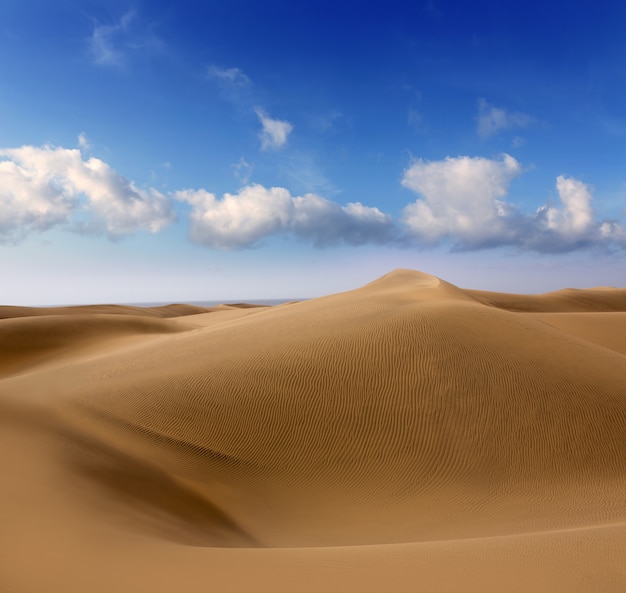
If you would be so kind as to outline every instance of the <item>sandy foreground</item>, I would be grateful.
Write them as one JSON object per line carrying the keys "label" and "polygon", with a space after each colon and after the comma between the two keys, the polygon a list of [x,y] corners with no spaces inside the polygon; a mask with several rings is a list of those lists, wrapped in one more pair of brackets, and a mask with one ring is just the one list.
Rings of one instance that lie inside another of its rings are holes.
{"label": "sandy foreground", "polygon": [[77,592],[224,592],[417,591],[451,593],[626,592],[626,289],[606,288],[561,291],[531,296],[464,290],[421,272],[397,270],[355,291],[273,307],[220,306],[208,309],[182,305],[143,309],[110,305],[48,309],[0,306],[0,593]]}

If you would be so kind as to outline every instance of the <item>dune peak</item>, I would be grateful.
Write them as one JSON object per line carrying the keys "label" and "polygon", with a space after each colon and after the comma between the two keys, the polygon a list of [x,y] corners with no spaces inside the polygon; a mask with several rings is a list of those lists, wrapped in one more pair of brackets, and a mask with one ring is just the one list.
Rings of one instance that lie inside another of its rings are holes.
{"label": "dune peak", "polygon": [[413,302],[426,302],[441,301],[450,299],[476,302],[475,298],[464,290],[453,284],[433,275],[419,271],[410,269],[398,268],[363,286],[360,291],[371,294],[387,295],[383,298],[389,298],[392,294],[401,299]]}
{"label": "dune peak", "polygon": [[442,280],[437,277],[424,272],[405,268],[397,268],[390,272],[367,284],[366,286],[373,286],[390,285],[397,286],[405,284],[413,286],[418,286],[422,288],[433,288],[440,285]]}

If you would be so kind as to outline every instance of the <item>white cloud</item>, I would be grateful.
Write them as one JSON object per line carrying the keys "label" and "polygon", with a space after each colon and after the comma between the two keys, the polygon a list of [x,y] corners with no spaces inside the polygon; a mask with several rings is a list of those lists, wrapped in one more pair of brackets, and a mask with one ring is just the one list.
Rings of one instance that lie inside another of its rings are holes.
{"label": "white cloud", "polygon": [[270,118],[262,109],[256,107],[255,111],[262,125],[262,130],[259,135],[262,150],[272,149],[274,150],[283,147],[287,142],[288,137],[293,129],[293,125],[287,121]]}
{"label": "white cloud", "polygon": [[266,188],[260,185],[251,185],[242,189],[236,194],[226,194],[220,199],[203,189],[178,191],[175,197],[192,205],[190,235],[192,241],[214,248],[233,249],[253,246],[265,237],[284,232],[311,241],[318,247],[342,241],[356,245],[370,242],[385,243],[393,240],[394,226],[391,217],[376,208],[367,207],[357,202],[343,206],[316,195],[292,196],[288,190],[280,187]]}
{"label": "white cloud", "polygon": [[405,207],[402,219],[410,230],[411,235],[426,244],[434,244],[444,237],[453,237],[467,245],[479,245],[494,239],[501,240],[508,232],[508,220],[511,208],[502,200],[506,195],[509,183],[522,172],[521,165],[512,156],[504,154],[500,160],[493,160],[477,157],[472,158],[465,156],[430,162],[419,160],[413,163],[405,172],[401,184],[424,197]]}
{"label": "white cloud", "polygon": [[402,184],[422,197],[404,208],[402,219],[410,238],[423,245],[434,245],[443,240],[451,240],[457,249],[476,249],[508,245],[540,252],[553,252],[568,251],[587,246],[626,245],[624,228],[617,221],[597,221],[591,205],[592,197],[588,186],[579,180],[558,176],[556,185],[561,203],[559,207],[544,205],[531,214],[525,214],[506,200],[509,183],[523,171],[520,162],[505,153],[499,160],[464,156],[429,162],[418,160],[405,171]]}
{"label": "white cloud", "polygon": [[68,221],[72,213],[79,206],[76,196],[64,191],[61,185],[52,178],[28,167],[22,167],[18,161],[1,159],[9,154],[5,151],[0,151],[0,243],[15,242],[21,239],[31,230],[42,231]]}
{"label": "white cloud", "polygon": [[156,189],[141,189],[112,169],[108,164],[97,158],[84,160],[79,150],[48,146],[41,147],[23,146],[19,148],[0,149],[0,242],[9,242],[18,240],[31,231],[48,229],[56,225],[70,223],[75,213],[85,210],[92,219],[85,225],[89,228],[102,228],[111,236],[121,236],[141,229],[157,232],[174,219],[170,201]]}
{"label": "white cloud", "polygon": [[483,137],[487,137],[495,135],[502,130],[509,129],[523,128],[528,126],[533,119],[528,115],[520,112],[510,112],[502,108],[498,108],[490,104],[484,99],[479,99],[479,112],[477,118],[477,133]]}
{"label": "white cloud", "polygon": [[556,187],[563,205],[561,209],[546,207],[542,210],[545,215],[546,222],[549,229],[571,236],[585,235],[593,225],[594,215],[591,206],[592,197],[588,187],[583,182],[570,178],[566,178],[562,175],[557,178]]}
{"label": "white cloud", "polygon": [[589,187],[581,181],[561,176],[557,176],[556,187],[561,203],[560,207],[546,205],[539,207],[531,220],[533,227],[525,242],[525,246],[540,251],[569,251],[582,247],[597,245],[617,244],[626,247],[626,229],[616,221],[597,221],[592,206],[592,197]]}
{"label": "white cloud", "polygon": [[[571,251],[582,248],[626,248],[626,228],[617,220],[598,220],[593,208],[591,188],[580,180],[560,175],[555,181],[559,204],[548,203],[526,213],[507,200],[509,185],[522,171],[521,163],[506,153],[497,159],[463,156],[432,162],[417,160],[406,169],[401,184],[418,195],[416,201],[406,206],[398,222],[377,208],[354,202],[343,205],[313,193],[293,195],[285,188],[247,185],[234,194],[225,193],[220,199],[204,189],[179,191],[166,195],[153,188],[140,188],[99,159],[85,156],[80,150],[49,146],[23,146],[18,148],[0,148],[0,243],[15,243],[30,233],[58,226],[85,232],[99,231],[115,237],[143,230],[158,232],[174,219],[172,198],[189,205],[190,239],[195,242],[212,248],[235,249],[254,246],[270,235],[289,235],[322,246],[343,242],[351,245],[403,243],[408,246],[435,245],[445,240],[459,250],[507,246],[544,253]],[[243,178],[251,168],[243,158],[235,168]]]}

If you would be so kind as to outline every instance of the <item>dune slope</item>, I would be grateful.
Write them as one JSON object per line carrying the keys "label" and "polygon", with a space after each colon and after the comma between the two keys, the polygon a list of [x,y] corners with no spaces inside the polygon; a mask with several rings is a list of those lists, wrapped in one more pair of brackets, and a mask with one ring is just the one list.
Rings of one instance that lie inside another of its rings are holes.
{"label": "dune slope", "polygon": [[[0,380],[0,409],[13,450],[23,446],[27,462],[17,471],[13,458],[4,457],[5,474],[21,476],[5,494],[7,509],[17,508],[32,485],[32,505],[56,533],[64,525],[61,549],[78,554],[93,573],[111,553],[118,569],[99,590],[132,590],[122,574],[141,574],[149,557],[176,557],[175,567],[155,566],[151,587],[161,591],[178,577],[188,590],[227,576],[227,567],[247,566],[249,574],[232,576],[231,590],[243,590],[275,573],[281,576],[268,590],[290,590],[305,575],[332,591],[352,586],[374,591],[382,573],[392,570],[399,580],[392,590],[410,590],[414,577],[442,591],[508,591],[517,577],[524,591],[587,591],[619,591],[626,583],[626,574],[619,560],[626,550],[626,360],[621,337],[610,330],[623,324],[622,312],[539,313],[537,305],[525,313],[511,311],[513,301],[459,288],[430,275],[399,269],[357,290],[285,306],[258,309],[228,308],[180,320],[127,318],[122,326],[100,314],[91,319],[99,328],[88,332],[81,317],[74,331],[100,335],[98,357],[81,357],[70,349],[60,365],[36,365]],[[22,351],[68,331],[59,317],[30,318],[23,329]],[[26,319],[0,320],[0,351],[9,352],[13,325]],[[27,580],[13,561],[14,590],[30,590]],[[142,339],[105,341],[101,335],[132,331]],[[16,510],[10,521],[14,534],[30,532]],[[605,289],[612,311],[619,311],[620,289]],[[68,591],[87,577],[80,573],[63,581]],[[563,311],[572,311],[569,292],[560,295]],[[130,549],[134,561],[111,550]],[[79,546],[84,537],[96,542],[90,549]],[[603,575],[580,559],[602,565]],[[559,295],[551,294],[550,307],[557,308]],[[10,555],[20,559],[19,545]]]}

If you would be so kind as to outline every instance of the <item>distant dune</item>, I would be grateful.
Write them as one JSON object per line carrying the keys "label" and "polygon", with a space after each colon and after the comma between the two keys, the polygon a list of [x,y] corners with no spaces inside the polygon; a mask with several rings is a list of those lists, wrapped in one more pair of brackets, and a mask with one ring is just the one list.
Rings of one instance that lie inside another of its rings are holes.
{"label": "distant dune", "polygon": [[90,305],[55,307],[31,307],[9,306],[0,306],[0,319],[23,317],[28,317],[58,315],[75,315],[98,314],[125,315],[160,318],[168,318],[191,315],[206,312],[212,309],[193,305],[179,304],[174,304],[152,307],[137,307],[126,305],[118,305],[104,304],[102,305]]}
{"label": "distant dune", "polygon": [[397,270],[357,290],[275,307],[173,305],[148,309],[111,305],[41,309],[0,306],[0,591],[14,593],[61,592],[350,591],[430,591],[457,593],[620,593],[626,585],[626,288],[568,289],[542,295],[518,295],[461,289],[436,277],[410,270]]}

